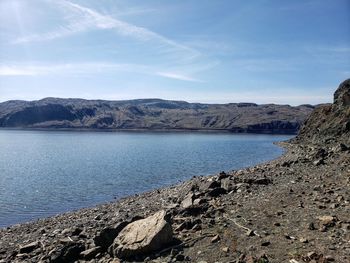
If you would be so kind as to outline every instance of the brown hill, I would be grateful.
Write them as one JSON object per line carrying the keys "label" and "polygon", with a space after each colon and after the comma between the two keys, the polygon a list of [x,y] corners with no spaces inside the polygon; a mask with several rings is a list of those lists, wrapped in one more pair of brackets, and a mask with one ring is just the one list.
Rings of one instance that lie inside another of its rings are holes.
{"label": "brown hill", "polygon": [[181,101],[171,101],[156,99],[146,99],[138,100],[116,101],[47,98],[36,101],[9,101],[0,103],[0,127],[29,128],[53,128],[86,129],[138,129],[161,130],[225,130],[233,132],[272,133],[296,133],[306,117],[310,114],[314,107],[310,105],[303,105],[295,107],[287,105],[277,105],[273,104],[259,105],[251,103],[208,104],[192,103]]}

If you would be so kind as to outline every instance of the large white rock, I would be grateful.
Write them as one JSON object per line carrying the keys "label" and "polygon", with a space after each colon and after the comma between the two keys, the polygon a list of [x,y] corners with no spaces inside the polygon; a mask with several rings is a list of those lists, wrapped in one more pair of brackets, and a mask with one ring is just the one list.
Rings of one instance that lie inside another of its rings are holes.
{"label": "large white rock", "polygon": [[161,210],[151,216],[144,219],[138,220],[127,225],[118,235],[115,239],[109,251],[115,256],[121,258],[126,258],[138,255],[145,254],[155,251],[160,249],[173,240],[173,236],[172,229],[171,225],[164,219],[166,212]]}

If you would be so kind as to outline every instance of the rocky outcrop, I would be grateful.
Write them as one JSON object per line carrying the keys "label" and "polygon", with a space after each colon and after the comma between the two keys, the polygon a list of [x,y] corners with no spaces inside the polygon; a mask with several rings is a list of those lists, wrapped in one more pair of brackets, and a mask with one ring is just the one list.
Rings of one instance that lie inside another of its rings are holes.
{"label": "rocky outcrop", "polygon": [[146,255],[150,253],[158,250],[168,244],[173,240],[172,228],[170,224],[165,220],[166,212],[162,210],[144,219],[138,220],[128,225],[122,230],[114,241],[112,246],[110,249],[110,254],[117,257],[122,258],[128,258],[142,254],[142,255]]}
{"label": "rocky outcrop", "polygon": [[327,146],[332,146],[336,143],[338,144],[343,143],[349,146],[350,144],[350,79],[349,79],[341,83],[339,87],[334,94],[334,103],[331,105],[318,106],[307,119],[302,127],[298,136],[294,141],[297,143],[303,143]]}
{"label": "rocky outcrop", "polygon": [[162,130],[223,130],[240,133],[278,133],[291,134],[296,133],[304,120],[312,110],[314,106],[304,105],[293,107],[286,105],[276,105],[272,104],[260,105],[252,103],[208,104],[190,103],[179,101],[170,101],[155,99],[120,101],[112,101],[46,98],[38,101],[11,101],[0,103],[0,127],[23,128],[41,128],[91,129],[139,129]]}

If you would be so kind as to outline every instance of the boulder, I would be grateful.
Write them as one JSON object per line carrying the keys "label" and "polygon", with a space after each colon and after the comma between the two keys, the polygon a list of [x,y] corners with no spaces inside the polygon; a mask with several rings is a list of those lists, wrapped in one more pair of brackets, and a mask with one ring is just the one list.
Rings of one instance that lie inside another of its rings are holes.
{"label": "boulder", "polygon": [[119,234],[114,241],[112,245],[109,249],[110,254],[119,258],[129,258],[133,256],[141,255],[145,255],[160,249],[165,245],[169,243],[173,240],[173,234],[171,225],[165,220],[166,212],[162,210],[144,219],[138,220],[134,222],[127,225]]}
{"label": "boulder", "polygon": [[350,106],[350,79],[347,80],[341,83],[339,87],[334,94],[334,104],[339,106],[341,107]]}

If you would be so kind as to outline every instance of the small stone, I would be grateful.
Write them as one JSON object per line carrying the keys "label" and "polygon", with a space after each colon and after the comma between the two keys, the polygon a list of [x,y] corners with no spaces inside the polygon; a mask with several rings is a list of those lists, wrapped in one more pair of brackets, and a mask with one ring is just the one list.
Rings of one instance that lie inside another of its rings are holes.
{"label": "small stone", "polygon": [[252,230],[248,230],[246,233],[247,236],[255,236],[255,232]]}
{"label": "small stone", "polygon": [[311,230],[315,230],[316,229],[314,223],[312,222],[310,222],[308,226],[308,229]]}
{"label": "small stone", "polygon": [[218,187],[216,188],[215,188],[209,191],[208,194],[209,196],[213,197],[217,197],[221,195],[226,194],[227,192],[224,188]]}
{"label": "small stone", "polygon": [[80,257],[81,257],[86,260],[90,260],[94,258],[101,250],[101,247],[95,247],[91,248],[87,250],[83,251],[80,253]]}
{"label": "small stone", "polygon": [[335,260],[336,259],[332,256],[328,255],[326,257],[325,255],[326,262],[334,262]]}
{"label": "small stone", "polygon": [[309,242],[307,238],[301,238],[298,240],[302,243],[308,243]]}
{"label": "small stone", "polygon": [[335,209],[340,206],[339,205],[338,203],[334,203],[330,205],[330,206],[331,209]]}
{"label": "small stone", "polygon": [[307,256],[309,259],[313,259],[317,257],[317,253],[313,251],[308,253],[307,252]]}
{"label": "small stone", "polygon": [[70,237],[66,238],[63,238],[59,239],[59,242],[62,244],[71,244],[75,242],[71,239],[73,238],[68,238]]}
{"label": "small stone", "polygon": [[182,254],[177,254],[175,257],[176,261],[184,261],[185,260],[185,256]]}
{"label": "small stone", "polygon": [[221,172],[220,173],[218,177],[219,180],[221,180],[225,178],[229,177],[229,174],[227,174],[223,171]]}
{"label": "small stone", "polygon": [[287,234],[286,236],[285,234],[285,238],[289,240],[293,240],[296,238],[292,236],[291,236]]}
{"label": "small stone", "polygon": [[184,198],[184,199],[181,203],[181,207],[186,208],[188,208],[192,206],[193,204],[194,194],[190,193]]}
{"label": "small stone", "polygon": [[336,220],[337,220],[335,216],[322,216],[318,218],[320,220],[321,224],[328,227],[336,225],[335,224]]}
{"label": "small stone", "polygon": [[68,228],[64,229],[61,233],[64,235],[69,234],[73,236],[76,236],[80,234],[83,230],[79,228]]}
{"label": "small stone", "polygon": [[233,190],[236,190],[236,187],[234,181],[229,178],[224,178],[226,179],[221,180],[221,187],[225,189],[228,193],[229,192]]}
{"label": "small stone", "polygon": [[79,234],[79,238],[83,238],[83,239],[88,237],[88,234],[84,231],[83,231]]}
{"label": "small stone", "polygon": [[270,179],[266,178],[262,178],[254,180],[253,184],[254,182],[254,184],[263,185],[267,185],[272,183],[272,181]]}
{"label": "small stone", "polygon": [[220,240],[220,236],[219,235],[215,235],[211,240],[211,243],[215,243],[219,241]]}
{"label": "small stone", "polygon": [[192,230],[197,231],[201,230],[202,228],[200,224],[195,224],[192,228]]}
{"label": "small stone", "polygon": [[71,229],[69,228],[64,229],[61,233],[62,234],[64,235],[71,232]]}
{"label": "small stone", "polygon": [[60,233],[62,231],[59,229],[57,229],[53,231],[52,234],[56,235]]}
{"label": "small stone", "polygon": [[258,257],[258,258],[256,262],[261,263],[267,263],[271,262],[269,261],[267,256],[264,254],[262,256]]}
{"label": "small stone", "polygon": [[171,249],[170,253],[173,257],[177,255],[178,253],[179,255],[179,250],[177,249],[173,249],[175,248]]}
{"label": "small stone", "polygon": [[316,166],[323,165],[324,164],[324,160],[323,159],[319,159],[315,161],[312,163]]}
{"label": "small stone", "polygon": [[35,249],[39,247],[39,242],[37,241],[30,243],[26,245],[20,247],[19,250],[20,253],[29,253],[33,251]]}
{"label": "small stone", "polygon": [[205,203],[207,201],[204,199],[198,198],[193,201],[193,205],[200,205]]}
{"label": "small stone", "polygon": [[266,242],[262,242],[261,245],[262,246],[268,246],[272,243],[269,241],[264,241]]}
{"label": "small stone", "polygon": [[223,247],[222,250],[223,252],[228,253],[229,251],[229,247]]}
{"label": "small stone", "polygon": [[28,257],[30,255],[25,254],[27,253],[23,253],[21,254],[17,254],[16,257],[20,259],[23,259]]}

